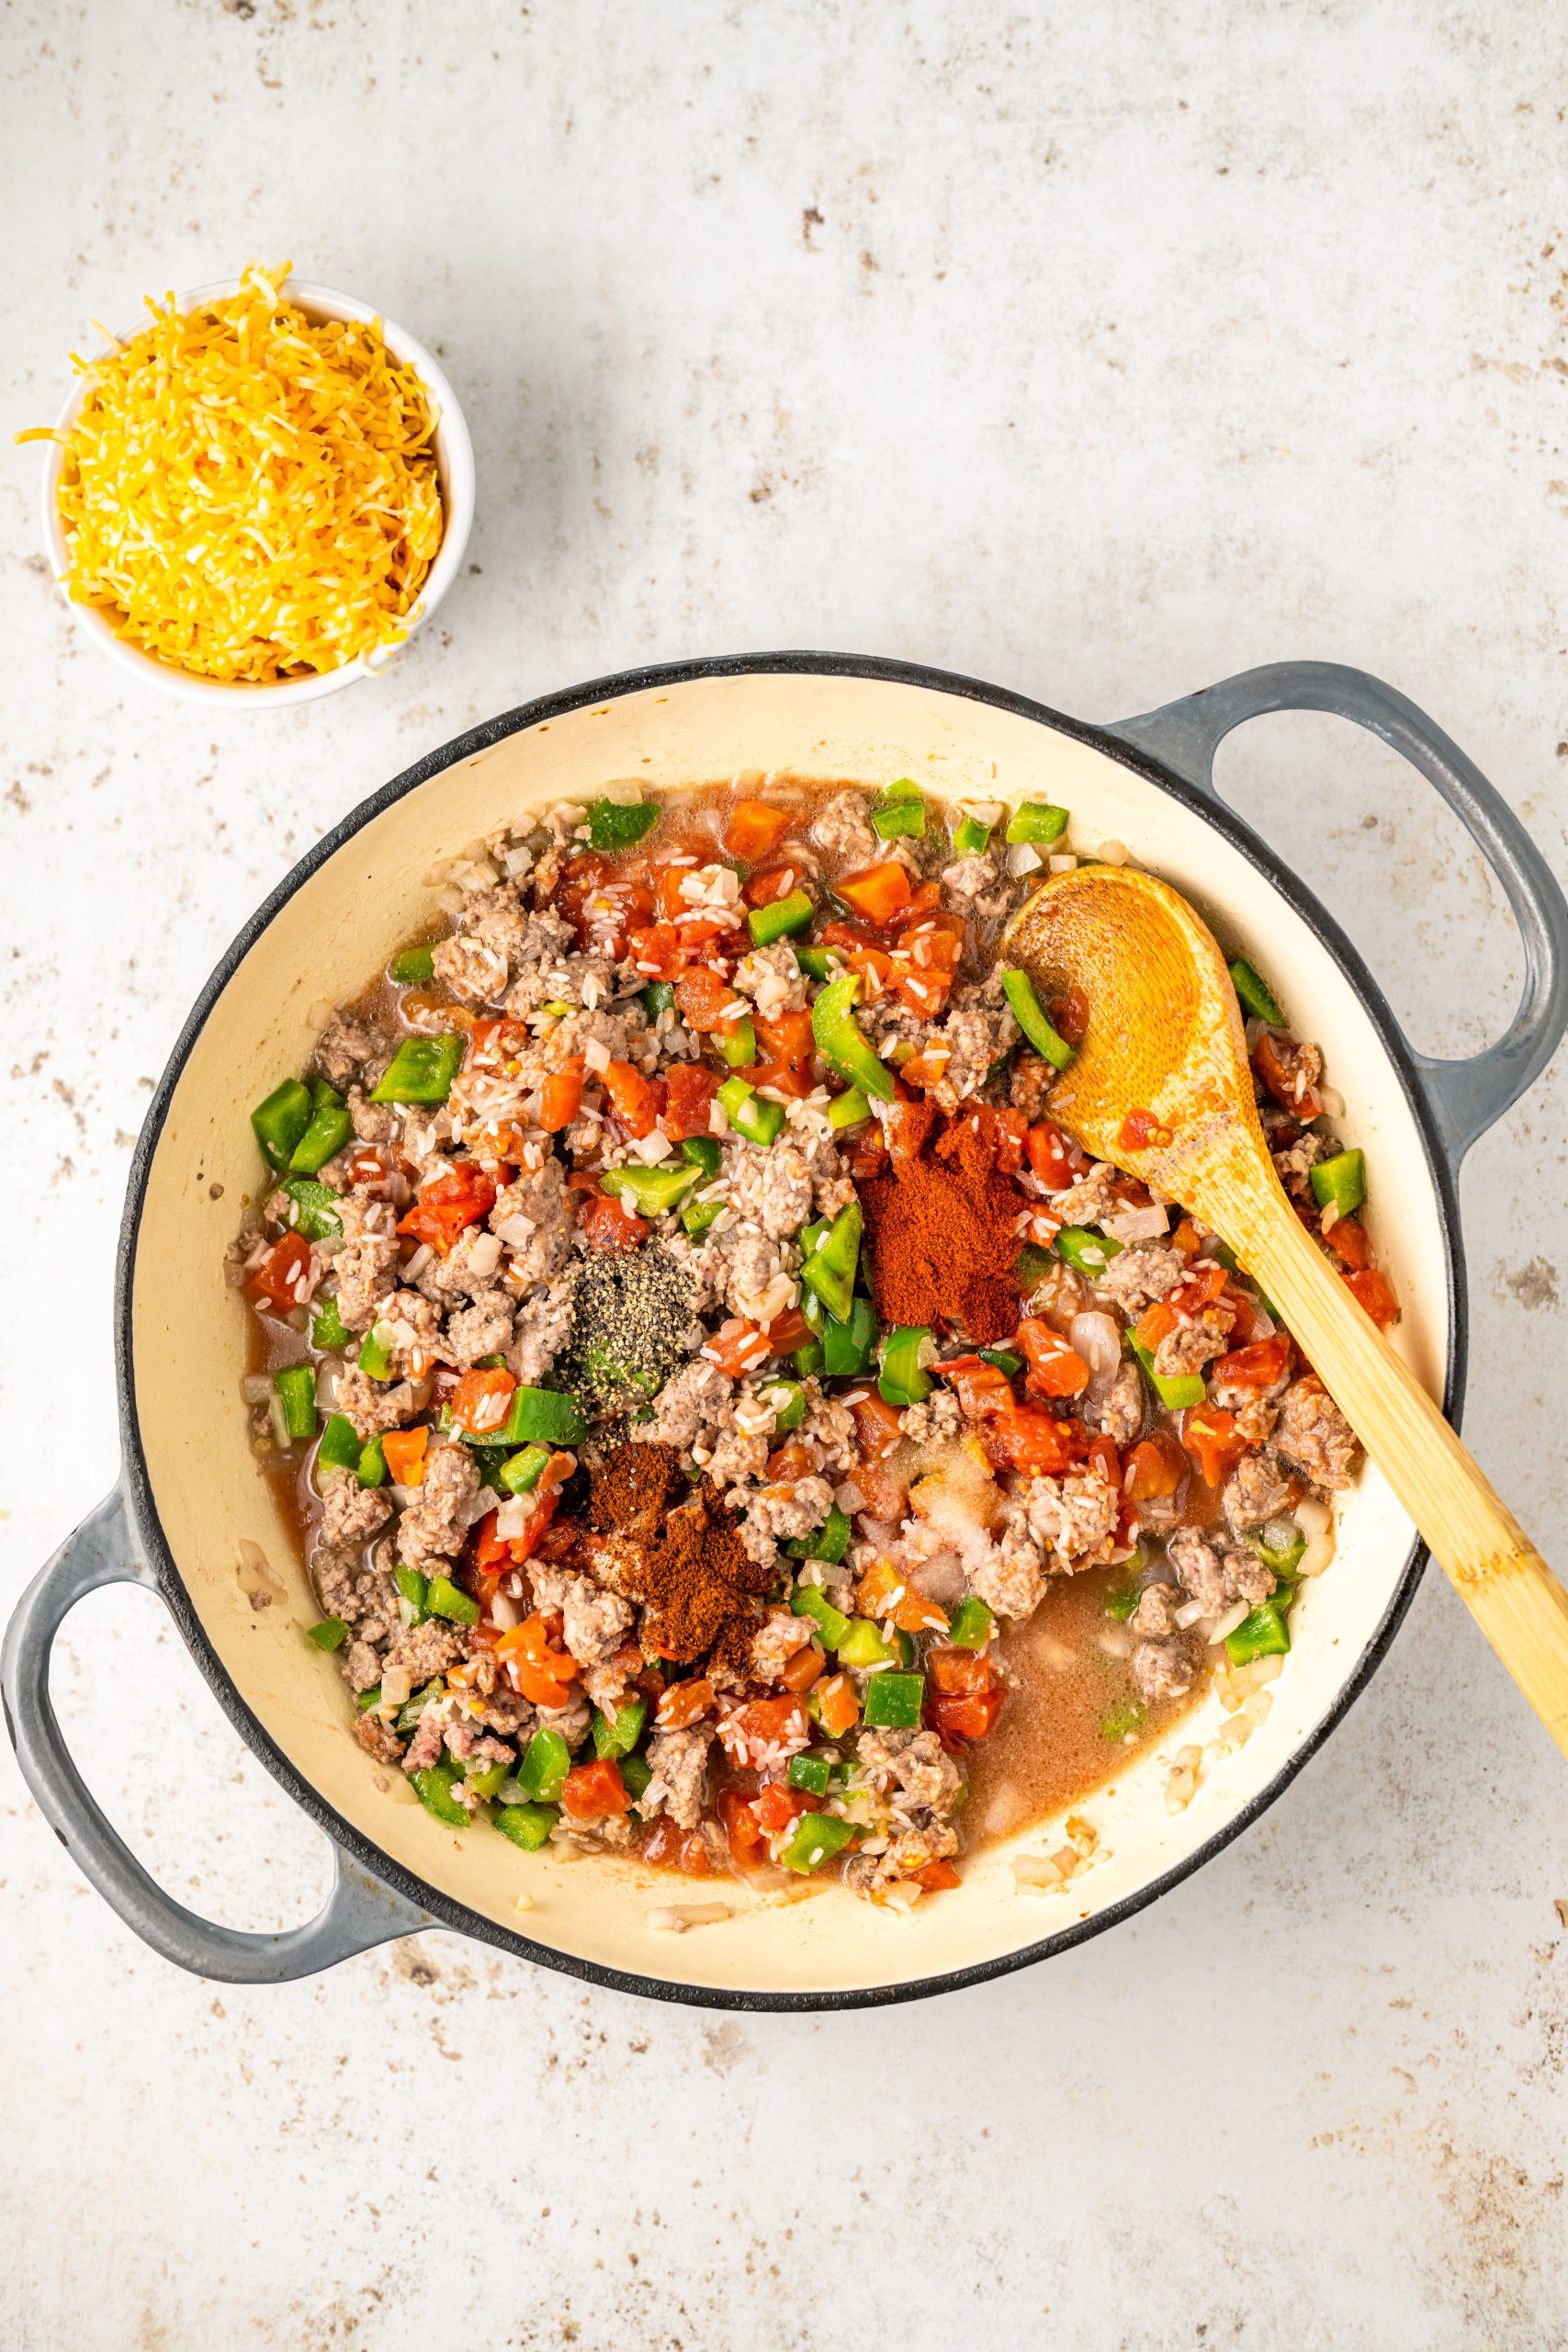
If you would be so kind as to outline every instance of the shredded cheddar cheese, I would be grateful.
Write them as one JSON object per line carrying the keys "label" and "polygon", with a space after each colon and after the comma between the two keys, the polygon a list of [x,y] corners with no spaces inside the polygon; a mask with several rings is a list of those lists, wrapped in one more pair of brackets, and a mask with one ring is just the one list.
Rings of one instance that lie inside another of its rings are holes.
{"label": "shredded cheddar cheese", "polygon": [[378,323],[312,322],[278,292],[289,266],[270,274],[253,263],[234,297],[182,315],[150,300],[151,324],[100,359],[73,359],[90,385],[68,435],[36,432],[17,438],[59,438],[66,451],[58,497],[70,558],[64,583],[72,599],[99,608],[125,639],[162,662],[217,681],[263,684],[332,669],[400,643],[444,530],[433,440],[437,413],[416,373],[389,355]]}

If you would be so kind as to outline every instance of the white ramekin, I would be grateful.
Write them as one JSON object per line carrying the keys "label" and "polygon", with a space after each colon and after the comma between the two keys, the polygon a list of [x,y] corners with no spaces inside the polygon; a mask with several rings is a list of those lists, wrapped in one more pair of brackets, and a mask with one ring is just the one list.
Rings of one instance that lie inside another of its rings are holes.
{"label": "white ramekin", "polygon": [[[439,413],[434,447],[446,520],[442,540],[408,626],[410,634],[429,620],[458,572],[471,528],[475,500],[475,472],[471,440],[459,405],[446,374],[423,345],[374,307],[333,288],[291,278],[285,282],[288,299],[313,319],[365,322],[379,319],[385,344],[395,359],[415,368]],[[266,684],[229,683],[198,676],[155,659],[118,635],[107,618],[93,606],[73,602],[69,606],[79,626],[111,659],[149,684],[189,701],[280,707],[311,701],[386,668],[397,653],[365,656],[332,671]],[[67,540],[57,504],[64,453],[58,442],[48,442],[42,486],[42,525],[45,551],[58,582],[68,568]],[[235,294],[240,281],[231,279],[199,287],[174,297],[180,312]],[[58,433],[70,430],[89,385],[80,379],[55,423]]]}

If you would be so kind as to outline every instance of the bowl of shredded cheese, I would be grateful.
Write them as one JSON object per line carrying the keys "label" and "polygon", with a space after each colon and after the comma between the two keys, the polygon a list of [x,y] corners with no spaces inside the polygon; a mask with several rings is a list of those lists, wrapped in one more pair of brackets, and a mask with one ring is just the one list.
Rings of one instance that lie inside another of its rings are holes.
{"label": "bowl of shredded cheese", "polygon": [[24,436],[49,444],[43,490],[45,546],[59,583],[85,628],[122,665],[186,699],[292,704],[314,699],[385,667],[413,629],[428,619],[458,571],[473,518],[475,469],[469,435],[447,379],[425,348],[373,308],[334,290],[252,265],[242,277],[148,303],[149,320],[92,360],[75,360],[80,380],[55,425]]}

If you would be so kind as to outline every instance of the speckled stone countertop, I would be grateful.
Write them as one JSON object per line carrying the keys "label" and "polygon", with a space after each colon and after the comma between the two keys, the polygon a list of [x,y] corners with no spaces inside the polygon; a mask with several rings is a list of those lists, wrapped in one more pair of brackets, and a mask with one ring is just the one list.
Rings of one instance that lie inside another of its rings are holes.
{"label": "speckled stone countertop", "polygon": [[[244,916],[322,829],[414,755],[531,694],[648,659],[770,646],[851,647],[934,661],[1109,718],[1280,655],[1348,660],[1404,687],[1478,757],[1564,870],[1568,240],[1562,147],[1568,22],[1522,0],[1069,7],[919,0],[904,8],[298,0],[12,0],[3,46],[7,426],[52,418],[69,350],[152,291],[230,273],[253,252],[377,300],[439,352],[469,412],[481,487],[469,571],[389,678],[293,715],[220,721],[124,681],[73,628],[39,554],[36,450],[0,461],[7,1202],[4,1585],[6,1601],[115,1474],[107,1303],[131,1137],[190,998]],[[885,2014],[775,2020],[681,2012],[579,1986],[442,1933],[281,1991],[243,1992],[189,1979],[141,1949],[85,1887],[0,1758],[6,1995],[0,2034],[2,2338],[17,2352],[488,2346],[757,2352],[863,2342],[1087,2347],[1551,2347],[1567,2342],[1568,1825],[1562,1767],[1435,1571],[1366,1697],[1260,1826],[1149,1912],[1070,1957],[978,1991]],[[1502,1029],[1519,980],[1517,943],[1482,865],[1425,786],[1379,745],[1328,719],[1288,718],[1232,740],[1221,781],[1347,923],[1420,1046],[1467,1051]],[[234,1925],[302,1919],[326,1884],[322,1845],[236,1741],[154,1600],[122,1589],[80,1609],[57,1656],[56,1697],[93,1787],[175,1893]],[[1562,1067],[1474,1151],[1463,1184],[1474,1306],[1469,1441],[1562,1565],[1562,1368],[1568,1330]]]}

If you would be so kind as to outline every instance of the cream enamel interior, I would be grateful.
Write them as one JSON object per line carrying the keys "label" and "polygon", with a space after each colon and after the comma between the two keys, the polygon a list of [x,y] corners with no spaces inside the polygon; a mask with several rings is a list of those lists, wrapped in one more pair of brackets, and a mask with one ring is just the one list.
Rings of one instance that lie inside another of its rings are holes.
{"label": "cream enamel interior", "polygon": [[[1047,1822],[968,1864],[964,1887],[899,1917],[830,1889],[755,1904],[730,1883],[697,1886],[629,1866],[525,1856],[483,1826],[456,1835],[425,1813],[395,1772],[388,1793],[346,1731],[347,1700],[334,1664],[300,1638],[315,1613],[268,1485],[251,1458],[239,1394],[244,1306],[223,1282],[222,1254],[258,1177],[249,1108],[309,1053],[314,1004],[353,997],[429,913],[431,865],[540,802],[592,795],[606,779],[638,776],[652,789],[759,769],[880,782],[908,773],[937,797],[1051,798],[1070,807],[1077,846],[1117,839],[1208,911],[1227,950],[1252,956],[1326,1055],[1329,1079],[1346,1099],[1343,1136],[1368,1152],[1377,1244],[1405,1308],[1395,1339],[1432,1393],[1440,1396],[1448,1335],[1445,1260],[1438,1199],[1397,1076],[1355,992],[1314,933],[1252,865],[1202,820],[1134,771],[1038,721],[938,688],[888,680],[795,673],[711,677],[655,685],[535,725],[431,779],[368,822],[298,889],[247,953],[216,1002],[178,1080],[150,1171],[132,1275],[132,1375],[151,1487],[169,1548],[224,1669],[299,1776],[375,1846],[455,1901],[541,1946],[627,1973],[695,1986],[802,1995],[897,1984],[1002,1957],[1106,1909],[1184,1861],[1270,1781],[1332,1707],[1390,1605],[1414,1532],[1375,1471],[1346,1500],[1336,1562],[1307,1592],[1269,1719],[1243,1750],[1207,1771],[1186,1812],[1166,1811],[1163,1786],[1174,1747],[1210,1736],[1224,1719],[1213,1699],[1178,1734],[1078,1808],[1100,1833],[1099,1858],[1064,1891],[1038,1897],[1016,1892],[1010,1854],[1050,1851],[1061,1827]],[[736,1906],[730,1921],[678,1936],[648,1926],[650,1906],[713,1895]],[[251,1545],[266,1557],[276,1599],[259,1610]]]}

